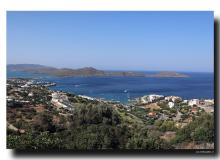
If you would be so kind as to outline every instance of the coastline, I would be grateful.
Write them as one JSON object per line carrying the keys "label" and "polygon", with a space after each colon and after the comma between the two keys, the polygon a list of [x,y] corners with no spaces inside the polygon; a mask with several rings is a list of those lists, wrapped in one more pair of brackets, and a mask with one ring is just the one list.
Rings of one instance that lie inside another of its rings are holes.
{"label": "coastline", "polygon": [[[139,97],[133,100],[128,104],[123,104],[119,102],[100,99],[82,95],[71,94],[67,92],[50,90],[48,86],[53,85],[57,85],[49,82],[44,82],[32,79],[18,78],[14,78],[12,79],[7,79],[7,124],[8,148],[15,148],[23,144],[19,141],[14,141],[15,136],[21,137],[37,135],[38,132],[37,139],[42,137],[40,136],[52,136],[50,140],[53,145],[53,143],[66,149],[66,144],[68,144],[68,149],[73,149],[69,139],[68,142],[62,142],[63,139],[68,139],[68,137],[63,137],[63,133],[70,132],[70,134],[77,135],[76,128],[69,124],[76,125],[81,128],[81,134],[88,132],[87,128],[91,126],[96,128],[101,125],[100,132],[103,132],[103,127],[119,129],[126,127],[128,130],[132,130],[130,137],[132,137],[139,133],[135,128],[137,127],[142,130],[140,133],[148,132],[150,135],[156,133],[156,142],[155,143],[160,145],[161,149],[173,148],[174,149],[194,149],[199,148],[210,149],[214,149],[214,144],[212,139],[208,141],[206,139],[201,142],[193,143],[186,140],[178,139],[179,136],[183,136],[181,131],[191,124],[200,122],[205,117],[212,123],[211,118],[213,117],[215,108],[214,99],[192,99],[186,100],[176,96],[167,96],[152,94]],[[31,143],[35,149],[49,148],[52,146],[39,146],[38,141],[44,143],[41,139],[35,142],[36,138],[27,140],[25,139],[26,143]],[[59,135],[59,144],[55,143],[53,138],[55,135]],[[99,135],[99,133],[89,130],[89,135]],[[78,146],[78,139],[74,139],[75,146]],[[126,146],[122,148],[130,147],[124,144],[126,142],[122,141],[121,143]],[[124,132],[119,132],[123,134],[117,138],[125,136]],[[23,149],[29,145],[23,145]],[[147,138],[146,135],[142,135],[143,137]],[[154,136],[147,137],[152,139]],[[61,121],[57,119],[64,119]],[[109,135],[110,131],[107,132]],[[109,120],[107,121],[107,116]],[[140,149],[145,149],[141,147]]]}
{"label": "coastline", "polygon": [[[212,74],[200,73],[195,73],[191,74],[191,76],[187,78],[165,78],[147,77],[149,78],[141,77],[94,77],[60,77],[44,75],[39,75],[20,72],[12,72],[8,71],[8,78],[14,77],[15,78],[19,77],[24,78],[26,77],[41,80],[57,83],[57,85],[49,88],[53,90],[58,90],[72,93],[77,94],[85,95],[96,98],[104,98],[108,100],[122,101],[124,104],[128,103],[128,99],[133,99],[149,94],[162,94],[166,96],[173,95],[177,95],[185,99],[202,98],[214,98],[214,90],[212,90],[213,86]],[[192,91],[190,86],[195,87]],[[123,91],[127,90],[127,92]]]}
{"label": "coastline", "polygon": [[[62,91],[52,89],[50,88],[57,85],[56,83],[43,80],[36,79],[32,78],[7,78],[7,80],[18,81],[16,80],[26,81],[30,81],[26,84],[21,86],[21,88],[24,88],[29,86],[27,85],[31,85],[35,87],[41,86],[42,87],[47,87],[47,89],[51,92],[61,92],[67,94],[72,94],[85,99],[109,103],[115,103],[123,105],[130,105],[128,104],[134,105],[131,103],[136,101],[137,103],[146,104],[154,102],[154,100],[149,100],[149,102],[145,101],[143,102],[142,100],[144,97],[159,97],[158,101],[159,99],[160,101],[162,96],[164,100],[165,99],[168,97],[175,97],[181,99],[181,101],[199,100],[205,100],[212,101],[214,105],[214,99],[206,98],[200,98],[186,99],[182,99],[182,97],[177,96],[173,95],[169,95],[167,96],[154,94],[154,93],[146,95],[146,94],[140,97],[136,97],[133,99],[129,99],[128,97],[128,102],[124,104],[122,102],[114,100],[109,100],[102,97],[96,98],[98,97],[92,97],[85,94],[85,95],[78,94],[78,95],[74,93],[70,92]],[[128,93],[128,91],[126,90],[124,90],[124,93]],[[157,98],[155,98],[156,101]],[[9,85],[8,83],[7,86]],[[138,101],[140,102],[137,102]]]}

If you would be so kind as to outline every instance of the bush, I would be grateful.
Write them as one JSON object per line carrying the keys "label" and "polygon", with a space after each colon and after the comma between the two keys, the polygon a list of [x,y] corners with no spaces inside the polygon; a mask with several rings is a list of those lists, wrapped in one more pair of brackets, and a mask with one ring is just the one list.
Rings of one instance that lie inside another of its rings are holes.
{"label": "bush", "polygon": [[177,143],[179,143],[185,141],[194,141],[203,142],[207,142],[211,143],[214,142],[214,116],[210,114],[206,113],[204,113],[200,116],[195,118],[195,120],[191,122],[186,126],[178,131],[177,134],[175,141]]}
{"label": "bush", "polygon": [[161,129],[159,130],[163,132],[170,131],[174,131],[178,128],[175,127],[175,122],[173,121],[165,121],[161,124],[163,125],[160,125],[159,129]]}

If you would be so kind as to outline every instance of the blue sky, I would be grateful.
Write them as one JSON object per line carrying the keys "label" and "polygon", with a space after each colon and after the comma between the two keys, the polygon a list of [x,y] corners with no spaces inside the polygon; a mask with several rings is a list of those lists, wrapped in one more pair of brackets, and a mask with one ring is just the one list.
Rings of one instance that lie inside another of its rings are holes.
{"label": "blue sky", "polygon": [[7,64],[18,64],[23,63],[47,65],[60,68],[65,67],[69,68],[94,67],[98,69],[109,70],[135,70],[156,71],[160,70],[173,71],[213,72],[214,58],[214,42],[213,38],[214,30],[214,17],[213,12],[41,12],[17,12],[7,12]]}

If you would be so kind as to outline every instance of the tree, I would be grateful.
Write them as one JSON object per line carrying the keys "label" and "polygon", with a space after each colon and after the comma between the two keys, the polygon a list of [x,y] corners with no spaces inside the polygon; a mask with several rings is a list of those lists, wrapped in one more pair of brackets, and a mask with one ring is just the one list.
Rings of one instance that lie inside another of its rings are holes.
{"label": "tree", "polygon": [[188,125],[181,129],[177,131],[176,140],[175,138],[175,143],[179,143],[185,141],[192,141],[194,140],[198,142],[207,142],[211,143],[214,142],[214,117],[212,114],[204,113],[200,116],[195,118],[196,119],[188,124]]}

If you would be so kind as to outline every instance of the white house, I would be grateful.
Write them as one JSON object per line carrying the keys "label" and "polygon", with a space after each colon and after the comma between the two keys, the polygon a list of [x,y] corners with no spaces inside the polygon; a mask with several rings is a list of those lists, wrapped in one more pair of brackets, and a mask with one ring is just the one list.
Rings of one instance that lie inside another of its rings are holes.
{"label": "white house", "polygon": [[207,99],[203,101],[207,102],[206,103],[214,104],[214,99]]}
{"label": "white house", "polygon": [[198,105],[199,103],[199,99],[191,99],[193,100],[189,100],[188,104],[189,106]]}
{"label": "white house", "polygon": [[162,99],[163,98],[165,97],[162,95],[150,94],[152,95],[149,95],[141,97],[141,102],[144,103],[152,102],[158,100]]}
{"label": "white house", "polygon": [[173,108],[174,106],[174,102],[169,102],[168,104],[169,108]]}
{"label": "white house", "polygon": [[30,97],[32,97],[33,96],[33,92],[31,92],[27,95]]}
{"label": "white house", "polygon": [[164,100],[168,101],[177,102],[181,102],[182,100],[182,98],[177,96],[169,96],[164,98],[166,99]]}
{"label": "white house", "polygon": [[163,95],[159,95],[151,94],[153,95],[149,95],[149,101],[152,102],[155,100],[158,100],[164,97]]}
{"label": "white house", "polygon": [[188,102],[188,100],[183,100],[183,102],[181,103],[187,104]]}
{"label": "white house", "polygon": [[26,88],[30,87],[26,84],[24,85],[22,85],[21,88]]}
{"label": "white house", "polygon": [[58,99],[58,93],[54,92],[52,94],[52,98],[57,99]]}
{"label": "white house", "polygon": [[94,100],[94,98],[88,96],[82,95],[77,95],[80,97],[90,100]]}

